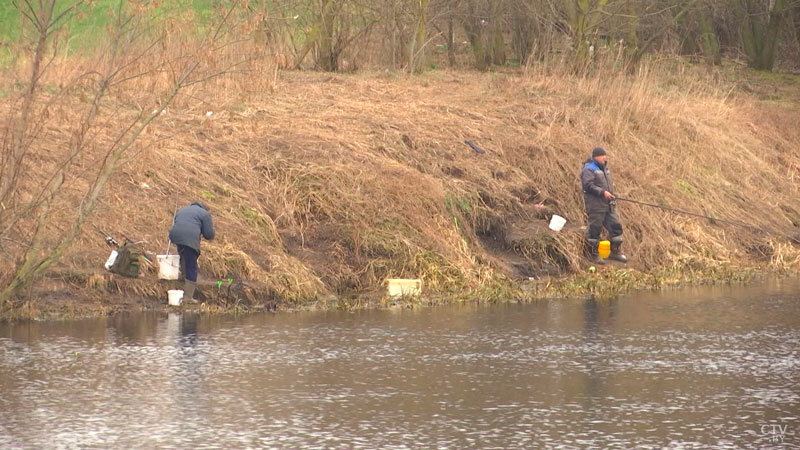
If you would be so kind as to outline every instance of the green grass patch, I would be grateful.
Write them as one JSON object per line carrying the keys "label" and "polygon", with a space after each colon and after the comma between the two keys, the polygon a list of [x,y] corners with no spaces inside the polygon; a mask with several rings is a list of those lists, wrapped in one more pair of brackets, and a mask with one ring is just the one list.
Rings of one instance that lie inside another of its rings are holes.
{"label": "green grass patch", "polygon": [[461,225],[460,218],[466,218],[470,217],[473,210],[473,204],[469,197],[453,195],[445,195],[445,209],[453,216],[453,220],[456,227],[460,229]]}
{"label": "green grass patch", "polygon": [[[64,16],[59,29],[65,34],[60,43],[67,52],[78,52],[92,49],[106,41],[110,30],[114,26],[121,12],[129,16],[134,10],[140,21],[141,28],[158,34],[169,18],[188,24],[199,34],[219,16],[209,0],[170,0],[142,11],[126,0],[96,0],[90,3],[79,5],[74,12]],[[0,43],[0,61],[7,60],[11,51],[10,47],[18,43],[32,33],[32,26],[12,2],[5,0],[0,3]],[[59,1],[54,16],[58,16],[73,2]]]}
{"label": "green grass patch", "polygon": [[215,193],[224,197],[233,197],[234,193],[233,190],[225,186],[218,184],[214,184],[212,188]]}
{"label": "green grass patch", "polygon": [[0,41],[8,42],[14,40],[18,37],[19,23],[19,12],[10,1],[7,0],[3,2],[0,2]]}
{"label": "green grass patch", "polygon": [[695,190],[693,186],[688,182],[684,180],[678,180],[676,183],[679,189],[687,193],[691,194],[695,194]]}
{"label": "green grass patch", "polygon": [[241,204],[239,211],[244,223],[250,226],[259,234],[264,238],[266,242],[273,243],[278,242],[279,238],[276,230],[271,218],[266,217],[255,209]]}

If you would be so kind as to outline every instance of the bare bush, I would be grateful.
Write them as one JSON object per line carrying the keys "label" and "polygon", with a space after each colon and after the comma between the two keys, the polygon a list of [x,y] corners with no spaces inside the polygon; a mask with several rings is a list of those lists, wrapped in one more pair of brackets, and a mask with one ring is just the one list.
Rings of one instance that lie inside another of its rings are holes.
{"label": "bare bush", "polygon": [[[23,88],[17,99],[5,113],[0,164],[0,242],[4,268],[0,304],[11,302],[18,292],[58,260],[79,236],[82,227],[89,219],[101,194],[124,156],[132,149],[149,124],[158,118],[183,89],[212,78],[231,69],[220,65],[214,56],[220,49],[225,35],[223,26],[233,9],[226,10],[218,25],[194,42],[186,42],[185,35],[165,27],[153,33],[150,3],[126,2],[108,13],[114,18],[96,58],[63,66],[59,72],[51,70],[64,49],[61,45],[68,31],[66,26],[75,15],[81,14],[85,3],[78,0],[63,10],[56,0],[22,1],[19,6],[30,41],[29,55],[16,82]],[[144,90],[134,88],[145,80],[149,86]]]}

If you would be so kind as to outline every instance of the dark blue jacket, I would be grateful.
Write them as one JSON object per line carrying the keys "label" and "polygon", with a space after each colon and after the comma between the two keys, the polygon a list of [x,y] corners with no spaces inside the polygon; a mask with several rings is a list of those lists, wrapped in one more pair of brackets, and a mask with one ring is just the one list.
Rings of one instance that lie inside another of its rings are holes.
{"label": "dark blue jacket", "polygon": [[215,232],[211,216],[206,207],[202,203],[196,202],[177,211],[174,218],[174,222],[169,232],[169,238],[174,244],[188,246],[200,253],[200,238],[201,234],[206,240],[213,240],[215,236]]}
{"label": "dark blue jacket", "polygon": [[611,177],[610,171],[606,165],[600,164],[590,157],[585,163],[581,172],[581,183],[587,212],[610,212],[612,207],[608,199],[604,198],[604,192],[607,191],[614,193],[613,183]]}

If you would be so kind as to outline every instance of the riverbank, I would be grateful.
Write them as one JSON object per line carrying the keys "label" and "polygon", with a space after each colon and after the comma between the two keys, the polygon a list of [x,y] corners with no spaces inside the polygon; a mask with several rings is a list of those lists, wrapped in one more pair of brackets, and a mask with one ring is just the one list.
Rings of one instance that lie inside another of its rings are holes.
{"label": "riverbank", "polygon": [[[740,281],[753,273],[796,272],[800,264],[800,251],[786,239],[634,205],[619,205],[631,267],[609,267],[591,275],[582,253],[584,211],[576,175],[593,145],[608,148],[617,190],[626,197],[698,212],[792,235],[800,233],[800,165],[800,76],[764,75],[731,66],[712,72],[675,59],[647,67],[635,75],[615,74],[583,78],[549,69],[495,73],[433,71],[414,77],[385,72],[354,75],[271,71],[260,78],[229,79],[193,89],[150,126],[114,176],[90,222],[117,237],[141,241],[151,260],[166,249],[166,236],[175,207],[199,200],[210,206],[219,239],[204,243],[200,262],[207,309],[227,311],[378,307],[388,304],[383,298],[386,278],[422,278],[426,290],[422,302],[443,303],[467,298],[487,301],[598,295],[683,283]],[[141,279],[129,280],[104,272],[102,265],[110,251],[100,234],[88,226],[67,254],[5,317],[53,317],[163,308],[169,283],[157,281],[154,268],[146,266]],[[563,233],[551,232],[546,225],[554,213],[569,220]],[[50,123],[46,132],[55,138],[67,136],[70,128]],[[79,173],[71,183],[81,186],[91,181]],[[480,154],[464,143],[467,139],[483,148]],[[65,208],[60,215],[67,224],[71,213]]]}
{"label": "riverbank", "polygon": [[372,309],[412,309],[466,303],[528,303],[543,300],[594,298],[600,300],[608,300],[640,291],[654,291],[678,289],[704,285],[746,285],[770,279],[796,278],[796,271],[777,271],[763,272],[753,269],[726,267],[676,271],[665,269],[646,273],[614,265],[598,270],[552,278],[508,281],[476,290],[443,293],[425,292],[419,297],[389,298],[384,291],[311,299],[304,302],[288,302],[262,286],[251,284],[221,284],[200,280],[198,302],[175,307],[167,304],[166,290],[181,287],[174,282],[118,279],[93,275],[83,280],[72,274],[72,285],[63,284],[67,277],[63,273],[60,280],[52,279],[39,284],[40,291],[32,295],[15,308],[2,311],[0,321],[33,320],[68,320],[152,311],[171,312],[194,312],[229,315],[270,312],[281,313],[304,311],[352,311]]}

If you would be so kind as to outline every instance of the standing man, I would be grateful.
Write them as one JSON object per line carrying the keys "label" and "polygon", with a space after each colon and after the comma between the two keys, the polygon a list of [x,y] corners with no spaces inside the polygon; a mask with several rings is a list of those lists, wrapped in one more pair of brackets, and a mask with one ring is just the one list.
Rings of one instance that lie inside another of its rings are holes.
{"label": "standing man", "polygon": [[197,260],[200,254],[200,236],[208,240],[214,240],[215,232],[211,216],[206,206],[199,202],[195,202],[190,205],[178,210],[175,215],[173,224],[169,232],[169,239],[176,244],[180,258],[180,265],[185,278],[184,299],[189,302],[193,302],[198,272]]}
{"label": "standing man", "polygon": [[581,174],[581,181],[588,220],[587,235],[587,247],[591,260],[596,264],[605,264],[604,260],[598,256],[598,246],[602,228],[606,228],[611,242],[611,251],[609,258],[626,264],[627,258],[621,252],[623,229],[615,210],[616,205],[613,185],[610,172],[607,166],[607,155],[605,150],[599,146],[592,150],[592,157],[585,162]]}

